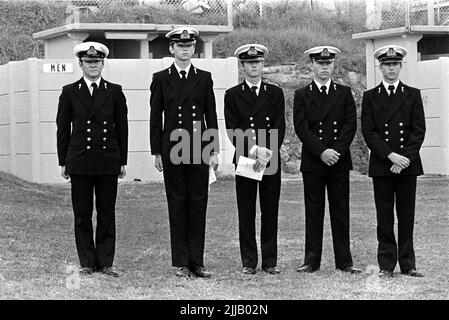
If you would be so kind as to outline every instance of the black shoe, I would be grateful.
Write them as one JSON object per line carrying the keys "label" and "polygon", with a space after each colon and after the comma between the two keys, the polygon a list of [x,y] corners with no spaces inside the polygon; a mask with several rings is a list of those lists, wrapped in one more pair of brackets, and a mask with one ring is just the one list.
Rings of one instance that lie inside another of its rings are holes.
{"label": "black shoe", "polygon": [[243,267],[242,272],[244,274],[249,274],[253,275],[257,273],[256,272],[255,268],[249,267]]}
{"label": "black shoe", "polygon": [[416,269],[411,269],[405,272],[401,272],[402,274],[413,277],[424,277],[424,275],[416,271]]}
{"label": "black shoe", "polygon": [[204,267],[197,266],[192,269],[192,272],[195,276],[203,278],[207,278],[211,277],[211,273],[207,271],[206,271]]}
{"label": "black shoe", "polygon": [[314,269],[311,265],[305,264],[301,266],[297,269],[297,272],[304,273],[312,273],[316,271],[318,269]]}
{"label": "black shoe", "polygon": [[100,269],[100,272],[106,275],[114,277],[119,277],[119,274],[114,268],[110,267],[104,267]]}
{"label": "black shoe", "polygon": [[280,270],[276,267],[271,267],[267,268],[263,268],[263,271],[270,274],[279,274],[280,272]]}
{"label": "black shoe", "polygon": [[189,278],[190,276],[190,269],[187,267],[178,267],[176,272],[176,276],[178,277]]}
{"label": "black shoe", "polygon": [[351,267],[343,268],[345,269],[340,269],[341,271],[354,274],[358,274],[362,272],[360,269],[350,266]]}
{"label": "black shoe", "polygon": [[90,275],[94,272],[94,268],[90,267],[81,267],[79,270],[79,274],[82,275]]}
{"label": "black shoe", "polygon": [[384,278],[393,277],[393,271],[385,270],[380,270],[379,274],[379,278],[380,277]]}

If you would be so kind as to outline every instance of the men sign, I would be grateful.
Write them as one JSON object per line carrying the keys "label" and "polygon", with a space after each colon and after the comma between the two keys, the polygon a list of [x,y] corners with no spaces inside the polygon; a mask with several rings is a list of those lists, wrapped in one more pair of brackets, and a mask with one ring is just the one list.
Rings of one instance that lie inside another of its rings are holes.
{"label": "men sign", "polygon": [[43,72],[46,73],[73,73],[73,64],[71,63],[44,63],[43,66]]}

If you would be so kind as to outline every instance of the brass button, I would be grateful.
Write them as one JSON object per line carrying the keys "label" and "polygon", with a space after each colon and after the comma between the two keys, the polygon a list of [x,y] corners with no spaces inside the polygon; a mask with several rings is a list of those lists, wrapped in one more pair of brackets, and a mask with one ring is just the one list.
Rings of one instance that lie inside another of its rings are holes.
{"label": "brass button", "polygon": [[103,137],[103,141],[106,141],[108,139],[105,137]]}
{"label": "brass button", "polygon": [[403,142],[404,140],[404,138],[400,138],[400,141]]}
{"label": "brass button", "polygon": [[388,135],[390,133],[387,131],[385,131],[385,135]]}
{"label": "brass button", "polygon": [[182,114],[178,114],[178,117],[182,117]]}
{"label": "brass button", "polygon": [[192,109],[195,110],[196,108],[196,106],[192,106]]}
{"label": "brass button", "polygon": [[251,133],[255,133],[255,130],[254,129],[250,130],[253,132]]}
{"label": "brass button", "polygon": [[399,122],[399,126],[402,127],[403,125],[402,121],[400,124]]}
{"label": "brass button", "polygon": [[322,140],[322,137],[319,137],[319,140]]}
{"label": "brass button", "polygon": [[89,137],[88,136],[87,141],[91,141],[91,138]]}
{"label": "brass button", "polygon": [[101,148],[105,149],[108,147],[104,146]]}
{"label": "brass button", "polygon": [[266,117],[266,120],[269,121],[271,119],[268,117]]}
{"label": "brass button", "polygon": [[250,117],[249,120],[252,121],[253,119],[253,117]]}
{"label": "brass button", "polygon": [[180,106],[178,106],[178,110],[181,110],[183,108]]}
{"label": "brass button", "polygon": [[107,129],[104,129],[103,132],[106,133],[107,133]]}
{"label": "brass button", "polygon": [[336,129],[334,129],[334,133],[337,133],[339,131]]}
{"label": "brass button", "polygon": [[197,115],[194,113],[192,113],[192,117],[195,117]]}
{"label": "brass button", "polygon": [[107,121],[104,121],[103,124],[106,125],[107,125]]}
{"label": "brass button", "polygon": [[91,146],[87,146],[86,149],[89,150],[91,149]]}
{"label": "brass button", "polygon": [[319,122],[320,127],[322,124],[322,122]]}
{"label": "brass button", "polygon": [[182,121],[178,121],[178,124],[182,124]]}
{"label": "brass button", "polygon": [[337,125],[337,122],[336,121],[332,124]]}
{"label": "brass button", "polygon": [[388,127],[388,125],[389,124],[385,123],[385,127]]}
{"label": "brass button", "polygon": [[387,142],[389,142],[389,139],[387,138],[384,140]]}
{"label": "brass button", "polygon": [[87,132],[91,132],[91,129],[89,128],[88,127]]}
{"label": "brass button", "polygon": [[337,137],[334,137],[334,140],[337,140]]}
{"label": "brass button", "polygon": [[403,147],[403,145],[400,145],[401,150]]}
{"label": "brass button", "polygon": [[198,121],[193,121],[193,125],[195,125],[197,122]]}
{"label": "brass button", "polygon": [[319,133],[323,133],[323,129],[322,131],[320,128]]}
{"label": "brass button", "polygon": [[254,135],[253,140],[256,140],[256,137]]}
{"label": "brass button", "polygon": [[250,126],[253,127],[254,127],[254,123],[251,123]]}
{"label": "brass button", "polygon": [[197,128],[194,128],[193,131],[196,132],[197,130]]}
{"label": "brass button", "polygon": [[91,121],[89,120],[87,120],[87,124],[91,124]]}
{"label": "brass button", "polygon": [[400,130],[400,134],[403,134],[405,132],[402,130]]}

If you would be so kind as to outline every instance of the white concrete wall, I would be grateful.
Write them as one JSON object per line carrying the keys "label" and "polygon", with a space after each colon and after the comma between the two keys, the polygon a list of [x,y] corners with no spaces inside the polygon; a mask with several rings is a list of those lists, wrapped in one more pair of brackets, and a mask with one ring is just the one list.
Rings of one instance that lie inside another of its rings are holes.
{"label": "white concrete wall", "polygon": [[[0,67],[0,169],[30,181],[42,183],[65,182],[60,176],[56,151],[56,126],[55,122],[59,95],[63,85],[76,81],[82,76],[76,60],[70,59],[48,59],[44,60],[30,59],[22,62],[11,62]],[[149,88],[153,73],[169,66],[174,61],[170,58],[162,59],[107,59],[103,75],[106,80],[122,85],[127,99],[129,123],[129,150],[126,182],[137,178],[143,181],[162,180],[162,175],[154,167],[154,158],[150,155],[149,142]],[[228,173],[233,170],[232,161],[233,148],[226,136],[225,131],[223,108],[224,91],[238,82],[238,65],[236,57],[226,59],[194,59],[193,64],[199,68],[212,72],[219,121],[221,150],[219,172]],[[43,73],[43,65],[47,63],[64,63],[73,64],[73,73]]]}

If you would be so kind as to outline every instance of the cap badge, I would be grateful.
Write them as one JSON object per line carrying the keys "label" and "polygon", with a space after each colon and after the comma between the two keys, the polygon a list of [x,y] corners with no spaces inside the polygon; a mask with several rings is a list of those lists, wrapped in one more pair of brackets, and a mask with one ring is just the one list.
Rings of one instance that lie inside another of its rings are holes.
{"label": "cap badge", "polygon": [[324,48],[322,52],[321,51],[321,56],[324,57],[329,57],[330,55],[330,54],[327,48]]}
{"label": "cap badge", "polygon": [[251,46],[249,50],[248,51],[248,55],[253,56],[253,55],[257,55],[257,51],[254,46]]}
{"label": "cap badge", "polygon": [[88,55],[96,55],[98,53],[96,49],[95,50],[94,46],[90,46],[90,47],[87,52]]}
{"label": "cap badge", "polygon": [[188,30],[183,30],[182,34],[180,35],[180,39],[190,39],[190,37],[187,31]]}
{"label": "cap badge", "polygon": [[395,50],[393,48],[389,48],[389,49],[386,54],[387,57],[396,57],[396,55],[397,55]]}

